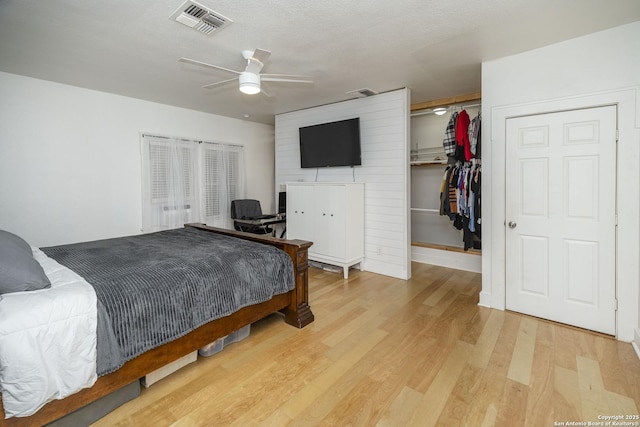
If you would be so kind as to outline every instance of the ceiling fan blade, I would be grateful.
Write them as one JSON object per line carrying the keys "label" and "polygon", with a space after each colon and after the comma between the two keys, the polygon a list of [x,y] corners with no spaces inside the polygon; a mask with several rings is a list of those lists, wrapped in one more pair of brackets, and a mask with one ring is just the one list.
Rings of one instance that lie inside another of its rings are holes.
{"label": "ceiling fan blade", "polygon": [[281,82],[304,83],[313,83],[312,77],[308,76],[296,75],[274,74],[261,74],[261,81]]}
{"label": "ceiling fan blade", "polygon": [[233,78],[231,79],[223,80],[221,81],[206,85],[202,86],[202,88],[209,89],[234,81],[235,81],[239,80],[237,78]]}
{"label": "ceiling fan blade", "polygon": [[259,74],[264,64],[251,58],[247,60],[247,65],[244,71],[253,74]]}
{"label": "ceiling fan blade", "polygon": [[254,51],[248,50],[244,50],[242,53],[243,57],[247,60],[247,65],[244,71],[254,74],[258,74],[263,68],[265,63],[271,54],[271,52],[261,49],[255,49]]}
{"label": "ceiling fan blade", "polygon": [[265,90],[264,85],[261,85],[261,94],[262,94],[268,98],[272,98],[273,97],[270,92],[266,91]]}
{"label": "ceiling fan blade", "polygon": [[270,56],[272,52],[262,49],[256,48],[253,53],[253,59],[254,59],[264,64]]}
{"label": "ceiling fan blade", "polygon": [[179,59],[180,62],[197,65],[224,71],[236,74],[240,74],[241,72],[230,69],[223,67],[199,61],[186,58],[183,57]]}

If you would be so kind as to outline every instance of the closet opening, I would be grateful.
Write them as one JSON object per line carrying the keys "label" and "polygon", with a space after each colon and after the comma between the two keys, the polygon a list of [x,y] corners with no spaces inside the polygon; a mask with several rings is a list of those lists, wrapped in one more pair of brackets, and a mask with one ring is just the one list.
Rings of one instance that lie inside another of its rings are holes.
{"label": "closet opening", "polygon": [[411,228],[412,260],[473,271],[480,271],[482,224],[480,204],[481,196],[480,186],[481,180],[481,103],[480,93],[438,100],[413,105],[411,115]]}

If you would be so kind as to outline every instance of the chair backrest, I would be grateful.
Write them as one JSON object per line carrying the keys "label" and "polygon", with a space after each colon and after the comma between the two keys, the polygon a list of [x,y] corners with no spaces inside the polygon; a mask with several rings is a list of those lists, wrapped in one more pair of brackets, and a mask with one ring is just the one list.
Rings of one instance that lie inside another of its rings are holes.
{"label": "chair backrest", "polygon": [[240,199],[231,201],[231,219],[239,219],[257,217],[262,215],[262,212],[259,200],[249,199]]}

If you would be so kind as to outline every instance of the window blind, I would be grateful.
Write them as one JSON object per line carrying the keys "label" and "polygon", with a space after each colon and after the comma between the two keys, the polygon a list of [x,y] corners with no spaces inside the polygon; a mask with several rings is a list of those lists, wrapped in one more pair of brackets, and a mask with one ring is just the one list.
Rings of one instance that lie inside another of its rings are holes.
{"label": "window blind", "polygon": [[241,146],[205,141],[200,141],[143,134],[141,139],[142,147],[143,192],[143,231],[155,231],[165,229],[182,227],[184,223],[197,221],[221,227],[230,228],[231,222],[229,215],[231,200],[244,197],[244,165],[243,150]]}

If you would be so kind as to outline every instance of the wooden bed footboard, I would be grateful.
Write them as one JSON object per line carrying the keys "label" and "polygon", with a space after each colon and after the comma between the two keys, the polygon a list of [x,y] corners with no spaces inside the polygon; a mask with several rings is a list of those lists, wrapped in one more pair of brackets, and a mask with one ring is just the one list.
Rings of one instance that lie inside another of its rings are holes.
{"label": "wooden bed footboard", "polygon": [[241,238],[275,246],[289,255],[293,262],[295,287],[290,296],[290,305],[280,310],[284,313],[286,322],[296,327],[301,328],[312,322],[314,318],[309,306],[308,289],[308,249],[312,244],[311,242],[298,240],[288,240],[267,236],[211,227],[203,224],[186,224],[185,226]]}
{"label": "wooden bed footboard", "polygon": [[210,322],[176,340],[153,349],[126,363],[117,371],[99,378],[91,388],[85,389],[64,399],[50,402],[30,417],[16,417],[4,420],[4,411],[0,399],[0,427],[9,426],[41,426],[58,419],[140,378],[153,371],[245,326],[276,312],[282,312],[287,323],[299,328],[306,326],[315,319],[309,305],[308,282],[308,249],[312,243],[298,240],[288,240],[211,227],[201,224],[186,224],[186,226],[275,246],[287,253],[293,261],[295,286],[293,290],[284,294],[277,295],[265,302],[243,308],[228,316]]}

